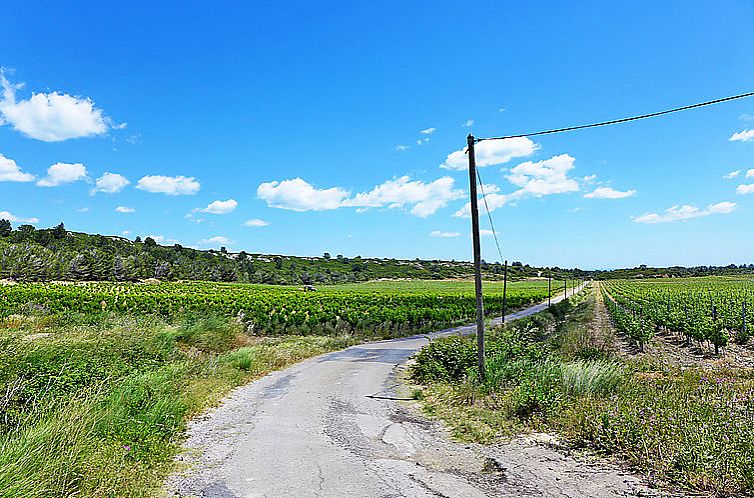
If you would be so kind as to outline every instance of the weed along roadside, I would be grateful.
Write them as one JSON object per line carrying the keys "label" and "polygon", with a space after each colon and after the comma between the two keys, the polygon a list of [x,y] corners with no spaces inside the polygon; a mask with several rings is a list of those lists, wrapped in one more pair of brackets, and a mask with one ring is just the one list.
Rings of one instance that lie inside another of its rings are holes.
{"label": "weed along roadside", "polygon": [[606,313],[594,289],[570,301],[553,306],[551,310],[490,331],[486,361],[487,376],[480,382],[475,371],[475,348],[471,339],[455,337],[437,339],[418,353],[411,370],[414,392],[426,414],[443,420],[456,440],[489,444],[506,440],[523,433],[553,433],[565,446],[618,458],[657,485],[725,496],[753,494],[751,457],[754,447],[754,425],[748,407],[754,393],[754,375],[751,370],[713,362],[684,368],[653,353],[627,354],[623,340],[609,328],[597,326],[597,312]]}

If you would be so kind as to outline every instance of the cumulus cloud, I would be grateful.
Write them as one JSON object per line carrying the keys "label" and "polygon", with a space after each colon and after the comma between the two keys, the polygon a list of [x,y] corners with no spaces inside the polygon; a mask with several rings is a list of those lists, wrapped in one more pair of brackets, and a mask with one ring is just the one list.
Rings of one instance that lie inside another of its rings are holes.
{"label": "cumulus cloud", "polygon": [[56,142],[70,139],[105,134],[111,125],[111,121],[100,108],[96,108],[92,99],[55,92],[49,93],[33,93],[28,100],[17,100],[16,92],[24,85],[12,84],[0,71],[0,82],[3,91],[0,100],[0,124],[9,124],[15,129],[28,137],[47,142]]}
{"label": "cumulus cloud", "polygon": [[639,216],[632,217],[633,221],[637,223],[646,223],[651,224],[677,222],[678,221],[685,221],[696,218],[719,214],[726,214],[731,213],[737,209],[737,204],[733,202],[725,202],[711,204],[704,209],[691,205],[673,206],[667,209],[662,213],[649,213]]}
{"label": "cumulus cloud", "polygon": [[193,177],[177,176],[173,177],[160,175],[149,175],[141,178],[138,182],[136,188],[152,193],[162,193],[168,195],[192,195],[197,193],[200,189],[200,183]]}
{"label": "cumulus cloud", "polygon": [[203,208],[199,208],[195,209],[195,211],[212,214],[227,214],[235,210],[238,204],[234,199],[229,199],[225,201],[218,200],[211,202],[207,207]]}
{"label": "cumulus cloud", "polygon": [[425,217],[435,213],[439,209],[446,206],[449,201],[465,196],[464,192],[453,188],[455,180],[450,177],[443,177],[431,182],[411,180],[409,175],[389,180],[375,187],[371,191],[358,193],[353,196],[346,190],[340,187],[333,187],[325,189],[318,189],[301,178],[263,183],[257,188],[257,196],[271,207],[296,211],[320,211],[337,209],[343,207],[355,207],[361,210],[374,207],[403,208],[410,208],[410,213],[419,217]]}
{"label": "cumulus cloud", "polygon": [[733,134],[729,139],[729,141],[735,141],[748,142],[754,139],[754,129],[747,129]]}
{"label": "cumulus cloud", "polygon": [[634,196],[638,192],[634,189],[624,191],[620,191],[610,187],[599,187],[593,191],[584,195],[585,198],[602,199],[621,199],[630,197]]}
{"label": "cumulus cloud", "polygon": [[135,212],[135,209],[131,207],[125,206],[119,206],[115,208],[115,211],[121,213],[131,213]]}
{"label": "cumulus cloud", "polygon": [[12,222],[29,223],[38,223],[39,219],[35,217],[25,217],[17,216],[8,211],[0,211],[0,219],[4,219]]}
{"label": "cumulus cloud", "polygon": [[[575,159],[566,153],[549,159],[535,162],[529,161],[520,164],[511,169],[506,177],[510,183],[520,188],[509,194],[503,194],[495,192],[488,194],[484,197],[491,212],[511,202],[530,197],[539,197],[556,194],[569,193],[579,191],[578,182],[567,175],[574,167]],[[453,214],[458,217],[468,217],[470,213],[470,202]]]}
{"label": "cumulus cloud", "polygon": [[257,197],[265,201],[271,207],[296,211],[319,211],[336,209],[342,206],[343,202],[348,198],[349,192],[339,187],[335,187],[324,189],[318,189],[301,178],[295,178],[287,180],[267,182],[259,185],[257,191]]}
{"label": "cumulus cloud", "polygon": [[579,184],[573,179],[568,177],[567,173],[574,168],[575,159],[566,153],[544,160],[535,162],[529,161],[522,163],[511,169],[510,174],[506,177],[511,183],[521,188],[516,194],[517,198],[529,195],[538,197],[547,195],[579,191]]}
{"label": "cumulus cloud", "polygon": [[213,246],[220,245],[230,245],[234,242],[225,236],[217,236],[209,237],[210,238],[200,240],[198,244],[205,245]]}
{"label": "cumulus cloud", "polygon": [[736,193],[740,195],[745,195],[754,193],[754,184],[739,184],[736,189]]}
{"label": "cumulus cloud", "polygon": [[745,174],[745,178],[750,178],[754,177],[754,169],[749,169]]}
{"label": "cumulus cloud", "polygon": [[430,233],[431,238],[432,237],[447,238],[452,238],[460,236],[460,232],[455,232],[439,231],[435,230]]}
{"label": "cumulus cloud", "polygon": [[15,161],[0,154],[0,181],[21,182],[29,182],[34,180],[35,176],[31,174],[22,172],[20,168]]}
{"label": "cumulus cloud", "polygon": [[[723,175],[724,180],[725,179],[731,179],[736,177],[740,174],[741,170],[735,170]],[[748,176],[748,171],[747,174]]]}
{"label": "cumulus cloud", "polygon": [[[518,157],[525,157],[530,155],[536,151],[539,146],[529,139],[525,137],[521,137],[502,140],[491,140],[479,142],[475,147],[475,156],[477,167],[483,167],[506,163],[512,159]],[[459,149],[449,154],[446,159],[439,167],[452,170],[466,170],[468,165],[468,160],[465,149]]]}
{"label": "cumulus cloud", "polygon": [[402,208],[406,206],[411,206],[410,213],[421,218],[434,214],[437,210],[446,206],[449,201],[463,197],[465,193],[461,190],[454,189],[454,179],[450,177],[443,177],[428,183],[416,180],[412,181],[409,176],[404,176],[383,182],[370,191],[356,194],[353,198],[344,202],[345,206],[364,207],[379,207],[386,206],[394,208]]}
{"label": "cumulus cloud", "polygon": [[48,168],[46,176],[38,181],[36,185],[43,187],[53,187],[86,179],[87,173],[85,166],[80,163],[56,163]]}
{"label": "cumulus cloud", "polygon": [[271,224],[267,221],[260,219],[249,219],[243,223],[244,228],[245,227],[265,227],[270,225]]}
{"label": "cumulus cloud", "polygon": [[117,193],[124,189],[128,185],[130,184],[129,180],[120,174],[105,172],[102,176],[96,179],[95,183],[95,187],[92,192],[100,192],[112,194]]}

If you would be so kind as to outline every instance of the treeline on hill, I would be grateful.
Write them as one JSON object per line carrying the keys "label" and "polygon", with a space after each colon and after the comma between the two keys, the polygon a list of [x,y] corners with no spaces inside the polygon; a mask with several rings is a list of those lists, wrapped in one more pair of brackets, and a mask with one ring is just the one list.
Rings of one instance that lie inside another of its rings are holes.
{"label": "treeline on hill", "polygon": [[677,278],[711,276],[739,275],[750,274],[754,274],[754,264],[745,264],[739,265],[731,264],[726,266],[704,266],[688,267],[676,266],[664,268],[650,267],[643,265],[634,268],[605,270],[599,270],[587,272],[592,278],[599,279],[631,279],[654,278]]}
{"label": "treeline on hill", "polygon": [[[93,235],[67,231],[62,223],[51,229],[37,229],[31,225],[21,225],[15,231],[7,220],[0,220],[0,278],[21,281],[44,281],[65,280],[88,281],[137,281],[152,278],[163,280],[193,280],[296,285],[356,282],[386,278],[439,279],[469,277],[473,271],[471,263],[435,260],[405,260],[331,256],[327,253],[318,258],[241,253],[229,253],[226,249],[205,251],[184,247],[180,245],[162,246],[149,236],[142,240],[139,236],[133,241],[117,236]],[[541,275],[542,270],[515,261],[509,268],[508,275],[512,280]],[[501,263],[483,263],[485,278],[502,279],[504,269]],[[574,271],[553,269],[553,273],[574,275]]]}

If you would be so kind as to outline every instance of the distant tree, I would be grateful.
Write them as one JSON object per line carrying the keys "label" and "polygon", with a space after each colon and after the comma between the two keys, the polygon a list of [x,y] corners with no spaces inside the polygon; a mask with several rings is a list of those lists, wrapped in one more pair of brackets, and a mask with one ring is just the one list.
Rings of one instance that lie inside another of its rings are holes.
{"label": "distant tree", "polygon": [[179,252],[183,249],[183,246],[180,244],[177,243],[173,245],[173,249]]}
{"label": "distant tree", "polygon": [[92,275],[90,266],[85,256],[81,254],[79,254],[72,259],[69,266],[69,275],[72,279],[77,280],[90,280]]}
{"label": "distant tree", "polygon": [[0,219],[0,236],[2,237],[6,237],[10,235],[13,229],[10,221],[6,219]]}
{"label": "distant tree", "polygon": [[227,250],[225,246],[221,246],[220,251],[223,254],[227,254]]}
{"label": "distant tree", "polygon": [[144,240],[144,245],[151,248],[154,247],[158,246],[157,245],[156,241],[151,237],[146,237]]}
{"label": "distant tree", "polygon": [[63,222],[60,223],[60,224],[53,228],[51,232],[53,237],[57,240],[63,239],[66,236],[67,232]]}
{"label": "distant tree", "polygon": [[329,260],[331,259],[331,256],[329,252],[325,252],[323,255],[324,259]]}
{"label": "distant tree", "polygon": [[244,251],[243,250],[238,253],[237,259],[242,262],[246,260],[248,256],[248,254]]}
{"label": "distant tree", "polygon": [[134,240],[135,243],[141,243],[142,241],[141,237],[139,236],[137,236]]}
{"label": "distant tree", "polygon": [[171,267],[169,263],[165,262],[161,263],[158,263],[155,267],[154,273],[154,277],[158,279],[169,279],[171,275]]}
{"label": "distant tree", "polygon": [[283,266],[283,261],[281,257],[277,256],[274,258],[274,262],[276,269],[280,270]]}

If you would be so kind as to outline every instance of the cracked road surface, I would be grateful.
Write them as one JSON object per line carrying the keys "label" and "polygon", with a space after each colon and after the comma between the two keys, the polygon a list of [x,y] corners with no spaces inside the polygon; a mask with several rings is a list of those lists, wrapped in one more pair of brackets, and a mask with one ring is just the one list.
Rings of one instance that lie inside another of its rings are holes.
{"label": "cracked road surface", "polygon": [[[430,339],[426,335],[369,343],[316,357],[236,389],[219,407],[190,422],[185,452],[178,458],[188,465],[186,470],[167,479],[168,495],[207,497],[493,497],[543,496],[574,497],[653,495],[635,478],[603,464],[588,464],[563,455],[532,437],[490,447],[453,443],[439,423],[421,418],[405,401],[396,377],[396,370]],[[473,332],[473,325],[436,333],[431,336]],[[509,316],[513,320],[542,310],[546,303]]]}

